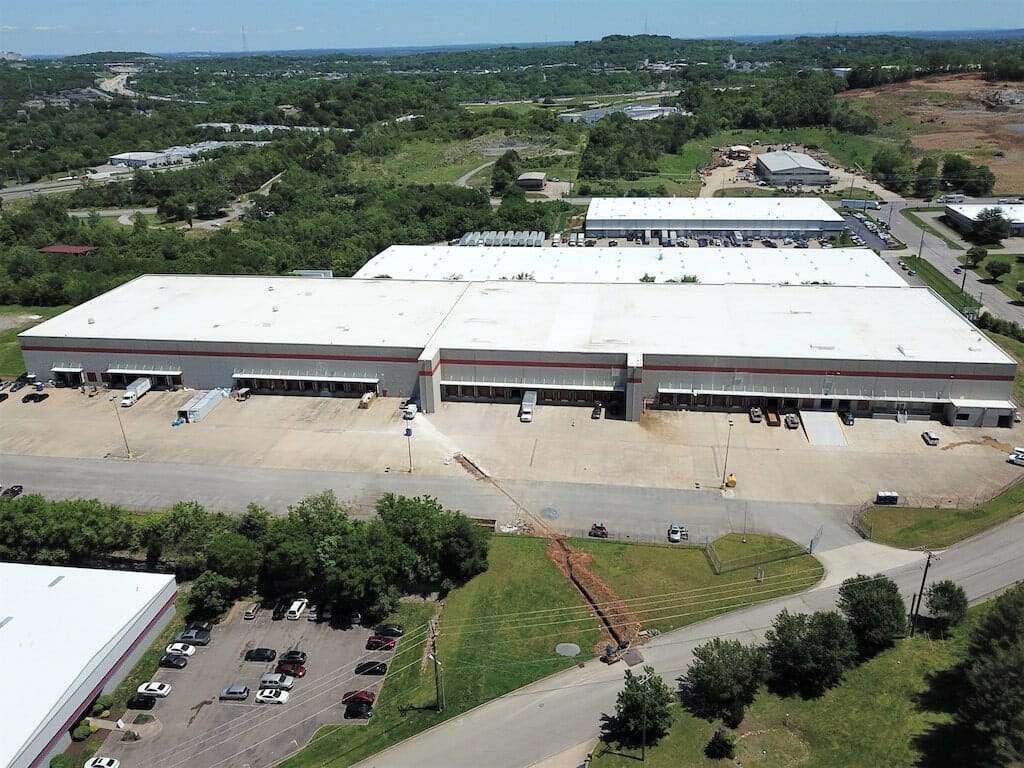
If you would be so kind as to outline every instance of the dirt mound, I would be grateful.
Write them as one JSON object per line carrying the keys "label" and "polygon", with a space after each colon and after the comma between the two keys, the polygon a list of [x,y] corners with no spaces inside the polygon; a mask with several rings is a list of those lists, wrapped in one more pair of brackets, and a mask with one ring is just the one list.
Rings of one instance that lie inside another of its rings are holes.
{"label": "dirt mound", "polygon": [[641,627],[639,619],[613,589],[600,579],[590,568],[592,557],[588,553],[577,551],[560,539],[553,540],[547,550],[547,556],[563,574],[573,582],[601,621],[611,637],[617,643],[634,641]]}

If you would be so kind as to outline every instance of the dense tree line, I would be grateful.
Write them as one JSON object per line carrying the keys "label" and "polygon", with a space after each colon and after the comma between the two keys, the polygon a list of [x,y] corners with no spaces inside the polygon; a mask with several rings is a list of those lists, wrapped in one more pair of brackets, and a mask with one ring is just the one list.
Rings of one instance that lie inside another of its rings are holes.
{"label": "dense tree line", "polygon": [[382,615],[394,609],[401,594],[414,589],[450,589],[487,569],[488,540],[484,531],[463,515],[448,511],[430,497],[409,498],[388,493],[378,500],[374,519],[353,519],[330,492],[308,497],[289,509],[287,516],[275,518],[262,508],[252,504],[241,517],[210,513],[196,502],[182,502],[163,512],[137,517],[125,510],[93,500],[50,502],[36,495],[0,499],[0,559],[16,562],[81,566],[103,566],[111,555],[143,555],[151,566],[169,562],[181,578],[196,578],[190,603],[199,613],[216,614],[236,598],[258,591],[268,597],[302,591],[322,600],[335,600],[344,605]]}
{"label": "dense tree line", "polygon": [[995,175],[987,165],[974,165],[969,158],[954,153],[943,155],[940,173],[938,162],[934,157],[922,157],[915,168],[913,161],[914,150],[908,141],[900,146],[888,146],[878,149],[872,159],[871,174],[885,187],[902,195],[912,192],[921,197],[930,197],[940,190],[961,192],[974,196],[990,195],[995,184]]}

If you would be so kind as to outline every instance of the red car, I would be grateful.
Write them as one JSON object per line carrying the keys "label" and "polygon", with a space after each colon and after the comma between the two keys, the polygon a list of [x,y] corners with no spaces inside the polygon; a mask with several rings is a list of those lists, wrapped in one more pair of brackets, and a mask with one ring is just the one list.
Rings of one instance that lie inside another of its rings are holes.
{"label": "red car", "polygon": [[299,678],[305,677],[306,669],[302,664],[295,662],[282,662],[278,664],[276,671],[279,674],[283,674]]}
{"label": "red car", "polygon": [[365,650],[393,650],[396,645],[397,639],[393,637],[388,637],[380,635],[371,635],[367,640]]}
{"label": "red car", "polygon": [[366,704],[373,705],[375,701],[376,695],[374,692],[365,690],[360,690],[356,691],[345,692],[341,700],[342,704],[348,704],[354,702],[365,702]]}

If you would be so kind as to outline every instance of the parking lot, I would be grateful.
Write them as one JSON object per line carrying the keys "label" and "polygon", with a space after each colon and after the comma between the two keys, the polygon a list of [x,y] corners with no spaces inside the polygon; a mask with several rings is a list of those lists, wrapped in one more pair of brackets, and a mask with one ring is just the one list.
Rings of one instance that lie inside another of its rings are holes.
{"label": "parking lot", "polygon": [[[412,423],[401,420],[397,398],[381,398],[368,410],[358,409],[356,399],[258,395],[243,403],[226,400],[200,423],[170,427],[178,408],[193,392],[150,392],[134,407],[117,410],[115,391],[91,399],[77,390],[49,389],[51,396],[44,403],[26,404],[12,400],[0,405],[6,427],[0,434],[0,454],[122,459],[127,455],[118,422],[119,416],[135,461],[167,464],[332,471],[375,474],[408,473],[410,448],[416,476],[466,479],[468,471],[453,457],[460,452],[496,479],[585,483],[657,488],[714,489],[722,482],[728,448],[728,468],[740,481],[731,493],[742,499],[859,505],[881,487],[901,489],[907,497],[936,498],[959,497],[965,487],[978,496],[993,492],[1017,477],[1020,469],[1006,463],[1008,449],[1021,442],[1015,430],[958,428],[917,420],[903,425],[889,418],[861,419],[845,429],[846,447],[811,446],[802,429],[788,430],[749,423],[745,413],[649,410],[638,423],[608,417],[592,420],[590,407],[539,406],[532,424],[519,423],[516,404],[443,402],[435,414],[420,414]],[[938,432],[941,445],[928,449],[919,438],[924,428]],[[2,485],[20,483],[20,478],[3,476]],[[406,425],[413,428],[413,438],[403,436]]]}
{"label": "parking lot", "polygon": [[[162,669],[152,679],[172,684],[171,693],[147,713],[160,724],[154,735],[133,743],[120,741],[116,731],[109,736],[101,753],[122,760],[122,764],[142,768],[158,768],[272,765],[306,744],[320,726],[341,722],[346,727],[358,727],[364,720],[344,720],[341,699],[345,691],[363,689],[380,692],[384,677],[352,674],[357,663],[367,660],[389,662],[392,652],[363,650],[371,628],[335,628],[323,622],[272,620],[271,609],[265,608],[255,620],[242,620],[244,606],[236,606],[224,622],[214,627],[211,645],[198,647],[184,670]],[[244,662],[244,651],[258,647],[274,648],[280,655],[294,648],[308,653],[306,677],[296,679],[287,702],[279,705],[254,703],[260,676],[275,669],[275,663]],[[232,684],[245,684],[251,691],[246,702],[219,701],[219,691]],[[127,729],[137,713],[131,709],[124,717]]]}

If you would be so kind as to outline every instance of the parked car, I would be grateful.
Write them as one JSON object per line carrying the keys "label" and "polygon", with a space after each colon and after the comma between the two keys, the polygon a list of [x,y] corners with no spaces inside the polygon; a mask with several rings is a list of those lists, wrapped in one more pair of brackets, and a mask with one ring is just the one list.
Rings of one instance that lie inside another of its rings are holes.
{"label": "parked car", "polygon": [[336,606],[334,602],[328,602],[320,613],[321,619],[328,622],[332,620],[334,615],[335,608]]}
{"label": "parked car", "polygon": [[598,538],[608,538],[609,534],[607,527],[602,523],[593,523],[588,533],[588,536]]}
{"label": "parked car", "polygon": [[257,601],[249,605],[243,616],[243,620],[255,620],[261,611],[261,605]]}
{"label": "parked car", "polygon": [[365,647],[366,650],[393,650],[396,645],[397,639],[392,637],[387,637],[379,635],[371,635],[367,640]]}
{"label": "parked car", "polygon": [[314,605],[310,606],[307,612],[307,621],[317,622],[319,619],[319,609],[318,605]]}
{"label": "parked car", "polygon": [[363,618],[361,612],[357,611],[353,611],[349,617],[349,623],[352,627],[361,626]]}
{"label": "parked car", "polygon": [[922,432],[921,436],[923,441],[930,446],[934,446],[939,444],[940,440],[939,436],[931,430]]}
{"label": "parked car", "polygon": [[19,381],[13,384],[10,389],[10,393],[15,393],[19,391],[26,386],[27,382]]}
{"label": "parked car", "polygon": [[366,690],[358,690],[356,691],[349,691],[344,693],[340,703],[347,704],[360,701],[371,705],[375,703],[376,694],[374,692]]}
{"label": "parked car", "polygon": [[304,677],[306,673],[306,667],[298,662],[280,662],[276,669],[277,673],[293,677],[300,678]]}
{"label": "parked car", "polygon": [[159,666],[165,668],[178,669],[182,669],[186,667],[188,663],[188,659],[186,656],[178,654],[166,654],[159,660]]}
{"label": "parked car", "polygon": [[0,402],[2,402],[6,401],[9,397],[8,393],[3,392],[1,393],[0,394]]}
{"label": "parked car", "polygon": [[187,656],[191,656],[195,654],[196,648],[190,644],[178,642],[175,642],[168,645],[164,651],[168,654],[175,654]]}
{"label": "parked car", "polygon": [[143,695],[149,695],[161,698],[167,697],[172,690],[172,686],[167,683],[151,681],[138,686],[137,693]]}
{"label": "parked car", "polygon": [[212,622],[203,620],[194,620],[187,625],[186,630],[196,630],[211,633],[214,626]]}
{"label": "parked car", "polygon": [[404,626],[399,624],[390,623],[388,624],[381,624],[374,628],[374,633],[381,636],[397,638],[403,636],[405,631]]}
{"label": "parked car", "polygon": [[387,665],[382,662],[362,662],[355,667],[354,674],[369,675],[384,675],[387,671]]}
{"label": "parked car", "polygon": [[595,420],[599,420],[602,415],[602,403],[598,402],[593,407],[591,415],[591,419]]}
{"label": "parked car", "polygon": [[671,524],[668,530],[668,541],[672,543],[678,543],[684,540],[688,540],[689,538],[688,530],[684,526],[677,524]]}
{"label": "parked car", "polygon": [[268,648],[255,648],[245,652],[244,661],[266,662],[270,662],[275,660],[277,656],[276,650]]}
{"label": "parked car", "polygon": [[211,640],[211,632],[195,629],[186,629],[175,636],[175,642],[182,642],[197,646],[205,646],[209,644]]}
{"label": "parked car", "polygon": [[126,704],[126,709],[143,710],[152,710],[155,706],[157,702],[157,697],[152,695],[135,693],[129,698]]}
{"label": "parked car", "polygon": [[755,406],[750,408],[749,413],[749,418],[752,423],[760,423],[762,420],[762,412],[760,408]]}
{"label": "parked car", "polygon": [[84,768],[120,768],[120,763],[117,759],[106,757],[93,757],[85,762]]}
{"label": "parked car", "polygon": [[955,274],[962,274],[962,270],[963,271],[961,267],[954,267],[953,272]]}
{"label": "parked car", "polygon": [[344,713],[344,719],[368,719],[372,717],[373,711],[372,705],[362,701],[354,701],[346,706]]}
{"label": "parked car", "polygon": [[289,602],[285,600],[280,600],[275,606],[272,613],[272,621],[279,621],[284,620],[288,608]]}
{"label": "parked car", "polygon": [[280,656],[279,662],[305,664],[307,659],[307,655],[305,652],[297,650],[289,650]]}
{"label": "parked car", "polygon": [[839,416],[843,424],[849,426],[853,425],[855,421],[853,416],[851,412],[847,411],[840,411]]}
{"label": "parked car", "polygon": [[1024,454],[1016,452],[1012,452],[1008,455],[1007,462],[1019,466],[1024,466]]}
{"label": "parked car", "polygon": [[283,704],[287,702],[289,697],[288,691],[277,689],[260,689],[255,697],[255,702],[265,704]]}
{"label": "parked car", "polygon": [[23,491],[23,486],[19,485],[13,485],[6,488],[2,491],[2,495],[4,496],[13,498],[19,496]]}
{"label": "parked car", "polygon": [[219,696],[219,700],[236,701],[243,701],[247,700],[250,694],[250,690],[247,686],[240,684],[234,684],[222,690]]}
{"label": "parked car", "polygon": [[784,421],[787,429],[798,429],[800,426],[800,420],[798,415],[794,413],[790,413],[785,415]]}

